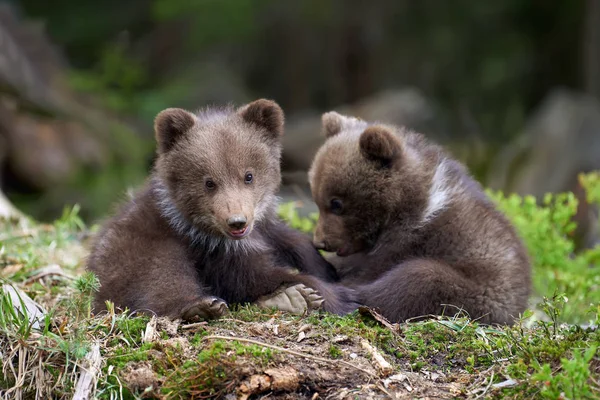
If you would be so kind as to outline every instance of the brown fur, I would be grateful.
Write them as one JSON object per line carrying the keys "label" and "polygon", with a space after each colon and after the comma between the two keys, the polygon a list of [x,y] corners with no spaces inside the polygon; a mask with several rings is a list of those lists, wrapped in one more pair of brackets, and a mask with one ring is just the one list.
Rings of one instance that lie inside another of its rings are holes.
{"label": "brown fur", "polygon": [[314,238],[316,246],[338,254],[329,260],[336,266],[344,284],[358,291],[361,303],[377,308],[391,320],[400,321],[430,314],[455,314],[458,307],[484,323],[511,324],[526,307],[530,288],[530,264],[523,244],[506,218],[497,210],[462,164],[450,158],[440,147],[427,141],[423,136],[397,127],[369,123],[330,112],[323,116],[323,127],[328,139],[316,155],[309,174],[312,192],[320,211],[320,215]]}
{"label": "brown fur", "polygon": [[[253,302],[286,284],[301,283],[317,290],[324,299],[324,310],[342,314],[357,307],[352,298],[352,290],[336,285],[336,271],[316,251],[308,238],[284,225],[276,216],[276,193],[280,182],[281,137],[283,133],[284,116],[280,107],[272,101],[258,100],[238,109],[209,109],[195,114],[179,109],[168,109],[158,114],[155,121],[158,157],[154,170],[145,187],[110,220],[103,227],[97,238],[86,266],[99,277],[101,287],[95,301],[95,310],[103,308],[106,300],[112,300],[118,307],[175,317],[194,318],[213,318],[222,315],[226,303]],[[245,237],[231,237],[238,234],[245,229]]]}

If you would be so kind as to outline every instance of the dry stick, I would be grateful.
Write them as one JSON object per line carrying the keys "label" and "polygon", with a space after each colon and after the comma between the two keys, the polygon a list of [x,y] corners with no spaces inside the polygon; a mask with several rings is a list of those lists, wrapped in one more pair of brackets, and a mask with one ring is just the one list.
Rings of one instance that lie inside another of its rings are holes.
{"label": "dry stick", "polygon": [[75,386],[74,400],[85,400],[89,399],[94,390],[94,389],[102,360],[100,352],[100,347],[99,343],[95,343],[92,347],[90,353],[87,354],[85,358],[85,367],[82,366],[82,371],[78,380]]}
{"label": "dry stick", "polygon": [[202,321],[202,322],[193,323],[184,325],[181,326],[181,329],[186,330],[194,329],[198,327],[205,327],[207,326],[207,322],[206,321]]}
{"label": "dry stick", "polygon": [[485,389],[484,389],[483,393],[480,394],[476,397],[473,399],[476,400],[482,398],[488,391],[491,386],[493,382],[494,377],[494,373],[492,370],[492,375],[491,375],[489,383]]}
{"label": "dry stick", "polygon": [[391,373],[393,369],[391,365],[383,357],[369,342],[365,340],[361,340],[361,346],[373,357],[374,363],[376,367],[381,373],[387,376]]}
{"label": "dry stick", "polygon": [[210,339],[217,339],[235,341],[245,342],[258,345],[301,357],[327,363],[338,364],[342,364],[362,372],[374,378],[378,379],[377,375],[371,372],[356,366],[348,362],[341,360],[331,360],[324,358],[303,353],[277,346],[268,344],[258,341],[251,339],[233,337],[229,336],[211,335],[204,338],[205,340]]}
{"label": "dry stick", "polygon": [[23,284],[26,285],[32,282],[47,276],[54,275],[61,276],[68,279],[74,280],[74,277],[64,272],[59,265],[53,264],[54,265],[49,265],[40,269],[40,270],[36,275],[32,276],[24,281]]}
{"label": "dry stick", "polygon": [[376,386],[384,393],[390,397],[390,399],[397,399],[397,396],[388,391],[381,383],[377,383],[377,385]]}

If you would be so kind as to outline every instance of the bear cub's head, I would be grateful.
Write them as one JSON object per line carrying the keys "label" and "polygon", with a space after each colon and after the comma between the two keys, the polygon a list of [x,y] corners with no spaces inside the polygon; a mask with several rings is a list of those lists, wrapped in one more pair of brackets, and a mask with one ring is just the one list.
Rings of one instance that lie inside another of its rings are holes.
{"label": "bear cub's head", "polygon": [[356,118],[344,116],[333,111],[322,115],[322,127],[326,140],[315,156],[309,172],[309,178],[313,198],[319,209],[319,217],[314,236],[315,246],[324,250],[337,252],[338,256],[346,256],[359,252],[368,251],[388,224],[414,224],[413,215],[419,215],[421,206],[426,203],[427,189],[421,179],[415,152],[407,144],[399,128],[381,124],[372,124]]}
{"label": "bear cub's head", "polygon": [[163,188],[161,203],[162,210],[176,227],[183,231],[190,229],[212,237],[240,240],[250,235],[253,229],[276,206],[275,195],[281,181],[280,166],[281,146],[284,124],[284,115],[280,106],[271,100],[260,99],[239,108],[209,109],[195,114],[182,109],[172,108],[160,112],[155,119],[155,133],[158,146],[158,156],[155,171]]}

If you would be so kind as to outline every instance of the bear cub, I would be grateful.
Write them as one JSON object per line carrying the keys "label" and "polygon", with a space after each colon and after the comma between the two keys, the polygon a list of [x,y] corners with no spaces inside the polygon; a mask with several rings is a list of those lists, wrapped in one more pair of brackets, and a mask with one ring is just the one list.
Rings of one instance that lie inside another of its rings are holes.
{"label": "bear cub", "polygon": [[316,247],[335,253],[329,260],[337,269],[343,284],[357,290],[360,303],[378,309],[388,319],[399,322],[427,315],[453,315],[461,309],[472,318],[486,324],[511,324],[526,309],[530,288],[530,263],[524,245],[507,219],[498,211],[463,165],[449,156],[444,150],[421,135],[395,126],[367,122],[333,112],[322,115],[322,126],[326,140],[315,156],[309,174],[311,189],[320,214],[314,237]]}
{"label": "bear cub", "polygon": [[263,302],[266,306],[281,305],[282,289],[284,308],[302,301],[306,308],[319,308],[340,314],[356,309],[352,290],[339,285],[335,269],[316,250],[308,237],[286,226],[276,215],[276,195],[281,180],[280,163],[284,118],[283,110],[274,102],[261,99],[239,108],[210,108],[196,114],[180,109],[167,109],[159,113],[155,120],[155,133],[158,146],[156,163],[146,185],[104,225],[96,238],[87,263],[87,268],[98,276],[101,286],[93,304],[96,311],[104,308],[106,299],[112,301],[117,307],[187,320],[217,318],[227,310],[227,303]]}

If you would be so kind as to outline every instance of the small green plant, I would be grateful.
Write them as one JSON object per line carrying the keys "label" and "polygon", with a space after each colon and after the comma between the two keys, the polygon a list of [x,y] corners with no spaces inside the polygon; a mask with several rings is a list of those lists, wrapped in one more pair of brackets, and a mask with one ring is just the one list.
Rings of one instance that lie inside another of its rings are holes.
{"label": "small green plant", "polygon": [[574,350],[572,358],[560,358],[561,369],[554,373],[550,364],[546,363],[542,365],[536,363],[534,366],[536,372],[531,378],[533,382],[541,383],[541,389],[540,393],[546,398],[555,399],[559,398],[576,399],[592,399],[597,398],[591,389],[589,380],[590,376],[590,364],[596,353],[598,346],[594,344],[584,351]]}
{"label": "small green plant", "polygon": [[17,340],[27,340],[31,335],[33,323],[30,318],[26,304],[20,293],[13,288],[11,284],[0,280],[0,330],[2,334]]}
{"label": "small green plant", "polygon": [[329,347],[329,355],[333,358],[340,358],[342,357],[342,353],[338,346],[331,344]]}
{"label": "small green plant", "polygon": [[76,289],[76,293],[72,300],[72,308],[76,315],[76,320],[83,318],[89,318],[91,314],[91,306],[93,297],[100,287],[100,282],[94,273],[88,271],[84,273],[75,280],[74,285]]}
{"label": "small green plant", "polygon": [[[539,205],[533,196],[522,197],[515,194],[506,196],[500,192],[487,191],[490,197],[512,222],[526,245],[533,265],[533,284],[537,297],[552,297],[563,293],[565,305],[562,315],[562,320],[568,322],[581,322],[585,320],[589,304],[600,302],[600,246],[593,249],[586,249],[576,254],[573,235],[576,225],[573,218],[577,210],[578,202],[573,193],[547,194]],[[589,201],[597,201],[600,190],[600,181],[597,174],[581,175],[580,179],[587,192]]]}

